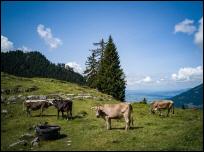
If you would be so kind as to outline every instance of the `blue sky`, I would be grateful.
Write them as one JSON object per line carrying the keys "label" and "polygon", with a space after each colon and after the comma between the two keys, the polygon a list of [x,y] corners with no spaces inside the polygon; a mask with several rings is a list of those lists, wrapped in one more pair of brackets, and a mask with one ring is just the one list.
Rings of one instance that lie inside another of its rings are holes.
{"label": "blue sky", "polygon": [[73,66],[80,72],[85,69],[85,61],[90,54],[89,50],[95,48],[91,43],[99,41],[103,37],[106,41],[111,34],[117,47],[122,67],[125,73],[127,82],[127,89],[136,90],[172,90],[193,87],[203,82],[202,76],[203,74],[203,36],[201,26],[201,19],[203,16],[203,11],[202,2],[58,2],[54,2],[1,2],[1,37],[2,51],[7,51],[9,47],[12,49],[21,48],[25,50],[37,50],[41,52],[52,62],[57,63],[68,63]]}

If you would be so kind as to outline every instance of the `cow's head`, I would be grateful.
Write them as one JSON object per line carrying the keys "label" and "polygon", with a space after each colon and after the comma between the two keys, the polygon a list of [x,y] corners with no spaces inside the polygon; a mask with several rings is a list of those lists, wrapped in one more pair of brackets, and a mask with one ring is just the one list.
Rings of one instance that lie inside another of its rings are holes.
{"label": "cow's head", "polygon": [[58,107],[59,103],[60,100],[56,99],[53,99],[52,104],[53,106]]}
{"label": "cow's head", "polygon": [[102,107],[98,106],[94,106],[96,107],[91,107],[91,109],[96,111],[96,117],[98,118],[104,115],[104,113],[102,109]]}
{"label": "cow's head", "polygon": [[48,99],[47,101],[49,106],[52,106],[53,104],[54,99]]}
{"label": "cow's head", "polygon": [[157,110],[157,108],[152,108],[151,111],[152,114],[155,114]]}
{"label": "cow's head", "polygon": [[156,114],[155,113],[157,110],[157,104],[156,106],[155,101],[154,101],[150,103],[150,111],[152,114]]}

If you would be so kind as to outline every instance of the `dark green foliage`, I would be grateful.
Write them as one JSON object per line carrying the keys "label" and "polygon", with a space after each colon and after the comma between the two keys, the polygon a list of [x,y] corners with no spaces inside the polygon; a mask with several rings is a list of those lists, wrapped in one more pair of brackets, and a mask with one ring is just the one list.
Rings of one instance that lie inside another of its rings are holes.
{"label": "dark green foliage", "polygon": [[[182,107],[184,105],[189,106],[187,105],[191,106],[189,105],[199,106],[200,109],[201,105],[203,108],[203,84],[201,84],[193,88],[178,95],[174,97],[170,98],[170,99],[174,101],[176,107]],[[193,104],[190,104],[191,103]]]}
{"label": "dark green foliage", "polygon": [[91,53],[93,54],[89,57],[88,58],[86,62],[86,70],[84,72],[85,76],[88,86],[93,87],[91,88],[96,88],[97,72],[97,63],[96,56],[94,52]]}
{"label": "dark green foliage", "polygon": [[100,47],[91,51],[93,51],[93,53],[95,53],[98,63],[98,67],[100,63],[100,62],[103,57],[104,51],[105,48],[107,43],[105,42],[104,41],[102,37],[102,40],[98,43],[93,43],[93,45],[98,46]]}
{"label": "dark green foliage", "polygon": [[17,76],[32,77],[36,77],[36,76],[40,77],[55,78],[61,80],[63,80],[80,84],[84,84],[85,82],[84,77],[70,69],[65,69],[63,63],[56,65],[47,60],[45,56],[44,56],[39,52],[35,51],[33,52],[29,52],[25,53],[19,50],[16,51],[5,52],[1,52],[1,71],[16,75]]}
{"label": "dark green foliage", "polygon": [[98,77],[97,88],[104,93],[111,95],[115,98],[121,101],[124,101],[125,97],[125,77],[123,71],[120,67],[119,55],[118,54],[115,45],[112,40],[111,35],[107,44],[102,58],[99,67]]}
{"label": "dark green foliage", "polygon": [[99,65],[100,67],[101,60],[103,57],[103,53],[105,48],[105,44],[106,44],[103,39],[98,43],[93,43],[94,46],[99,46],[99,48],[90,50],[92,52],[90,57],[87,58],[86,65],[86,70],[84,72],[86,80],[86,81],[88,85],[89,86],[93,88],[96,88],[97,87],[98,77]]}

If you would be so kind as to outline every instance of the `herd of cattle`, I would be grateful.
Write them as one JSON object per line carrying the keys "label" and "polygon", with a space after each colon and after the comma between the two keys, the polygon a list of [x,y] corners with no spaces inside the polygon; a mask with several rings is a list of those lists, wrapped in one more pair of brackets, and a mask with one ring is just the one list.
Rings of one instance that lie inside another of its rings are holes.
{"label": "herd of cattle", "polygon": [[[106,121],[107,129],[111,129],[111,119],[119,119],[124,118],[125,120],[126,125],[125,130],[127,130],[130,128],[130,124],[134,125],[133,124],[133,115],[132,117],[133,108],[131,104],[127,103],[120,103],[116,104],[106,104],[98,106],[92,107],[91,108],[91,109],[96,111],[96,116],[97,118],[101,117],[102,118]],[[68,99],[64,100],[65,99],[47,99],[45,100],[27,100],[23,102],[23,109],[24,111],[26,106],[26,110],[27,114],[31,116],[31,111],[38,110],[40,110],[40,116],[42,115],[43,111],[47,108],[51,106],[54,106],[57,110],[58,115],[57,116],[59,119],[59,114],[61,111],[63,117],[65,111],[67,114],[67,121],[70,117],[72,120],[72,104],[73,104],[72,100]],[[161,110],[166,109],[167,109],[167,116],[169,116],[169,114],[170,110],[174,115],[174,104],[172,100],[159,100],[157,101],[153,101],[150,105],[150,111],[153,115],[158,110],[161,116]],[[68,116],[70,115],[71,117]]]}
{"label": "herd of cattle", "polygon": [[64,112],[67,112],[67,119],[69,119],[68,114],[69,112],[71,116],[72,119],[72,101],[67,99],[68,100],[56,99],[49,99],[45,100],[27,100],[24,102],[23,103],[23,111],[25,110],[25,106],[26,108],[27,115],[30,115],[31,117],[31,111],[40,110],[40,116],[42,116],[43,111],[47,108],[51,106],[55,106],[57,110],[58,114],[58,119],[59,117],[59,112],[63,113],[62,114],[62,118],[64,116]]}

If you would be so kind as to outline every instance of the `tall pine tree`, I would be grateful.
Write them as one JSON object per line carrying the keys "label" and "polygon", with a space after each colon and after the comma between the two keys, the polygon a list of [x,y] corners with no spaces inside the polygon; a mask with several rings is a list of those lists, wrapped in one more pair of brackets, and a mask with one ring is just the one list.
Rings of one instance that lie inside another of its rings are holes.
{"label": "tall pine tree", "polygon": [[99,46],[98,48],[90,50],[92,52],[90,57],[87,58],[86,65],[86,70],[84,72],[85,76],[88,86],[93,87],[91,88],[96,88],[97,86],[97,84],[98,76],[97,76],[101,60],[104,51],[105,45],[106,44],[103,39],[98,43],[93,43],[94,46]]}
{"label": "tall pine tree", "polygon": [[99,43],[93,43],[94,46],[98,46],[100,47],[92,51],[96,52],[95,53],[98,60],[98,64],[100,64],[100,62],[103,56],[103,51],[104,53],[105,45],[108,43],[104,42],[103,37]]}
{"label": "tall pine tree", "polygon": [[86,70],[84,72],[87,84],[89,86],[93,88],[96,88],[97,84],[97,71],[98,73],[97,68],[98,67],[97,64],[96,56],[95,52],[92,52],[91,56],[89,57],[88,58],[86,62]]}
{"label": "tall pine tree", "polygon": [[108,42],[104,51],[103,57],[101,60],[100,66],[99,66],[97,88],[104,93],[106,93],[113,96],[115,98],[119,100],[124,101],[125,99],[125,90],[126,86],[125,77],[124,73],[120,66],[119,56],[115,45],[113,42],[112,38],[110,35]]}

